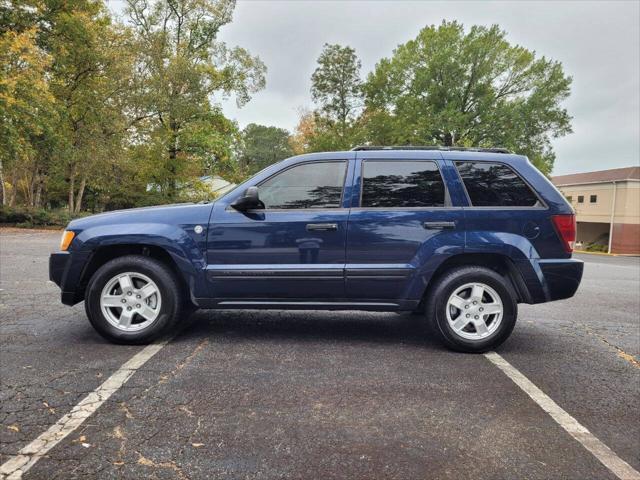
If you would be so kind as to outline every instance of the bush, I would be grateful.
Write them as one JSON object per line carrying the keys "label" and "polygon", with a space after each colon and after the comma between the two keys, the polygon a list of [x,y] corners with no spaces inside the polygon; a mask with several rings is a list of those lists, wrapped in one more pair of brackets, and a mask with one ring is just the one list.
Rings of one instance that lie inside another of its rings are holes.
{"label": "bush", "polygon": [[[14,226],[27,228],[55,226],[64,227],[74,218],[64,209],[49,210],[41,209],[20,208],[4,207],[0,206],[0,224],[6,224]],[[83,216],[88,214],[84,213],[77,216]]]}
{"label": "bush", "polygon": [[600,252],[605,253],[608,251],[608,247],[609,246],[600,244],[594,243],[592,243],[587,245],[585,250],[589,252]]}

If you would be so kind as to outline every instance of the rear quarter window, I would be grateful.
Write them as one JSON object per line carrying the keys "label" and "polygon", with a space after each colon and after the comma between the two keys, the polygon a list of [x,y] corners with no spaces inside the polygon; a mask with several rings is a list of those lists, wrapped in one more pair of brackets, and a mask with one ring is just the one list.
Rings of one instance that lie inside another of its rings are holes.
{"label": "rear quarter window", "polygon": [[522,178],[505,164],[485,162],[456,162],[456,166],[467,192],[472,206],[489,207],[529,207],[542,206],[537,196]]}

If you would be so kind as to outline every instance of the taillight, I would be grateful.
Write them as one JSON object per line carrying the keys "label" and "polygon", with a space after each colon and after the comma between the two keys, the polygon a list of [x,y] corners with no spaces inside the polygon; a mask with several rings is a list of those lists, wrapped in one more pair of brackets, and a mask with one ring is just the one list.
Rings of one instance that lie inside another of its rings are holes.
{"label": "taillight", "polygon": [[576,217],[572,214],[568,214],[566,215],[556,215],[552,216],[552,220],[558,234],[563,242],[564,249],[567,253],[571,253],[573,251],[576,238]]}

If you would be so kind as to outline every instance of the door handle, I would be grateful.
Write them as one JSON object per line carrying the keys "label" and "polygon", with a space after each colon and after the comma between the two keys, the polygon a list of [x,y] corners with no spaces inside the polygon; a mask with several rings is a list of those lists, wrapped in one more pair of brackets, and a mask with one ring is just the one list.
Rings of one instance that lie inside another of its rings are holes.
{"label": "door handle", "polygon": [[455,229],[456,225],[456,222],[452,221],[435,221],[431,222],[424,222],[423,224],[423,228],[428,229],[440,229],[438,230],[447,229]]}
{"label": "door handle", "polygon": [[337,231],[339,226],[335,223],[318,223],[316,224],[307,224],[306,226],[306,230],[309,231]]}

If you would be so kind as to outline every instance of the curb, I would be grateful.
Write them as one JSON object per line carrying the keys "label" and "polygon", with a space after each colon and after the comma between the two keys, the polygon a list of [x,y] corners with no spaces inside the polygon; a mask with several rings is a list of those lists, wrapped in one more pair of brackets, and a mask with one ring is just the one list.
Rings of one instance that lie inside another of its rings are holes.
{"label": "curb", "polygon": [[604,252],[596,252],[581,250],[574,250],[574,253],[587,254],[593,255],[612,256],[618,256],[619,254],[608,253]]}

